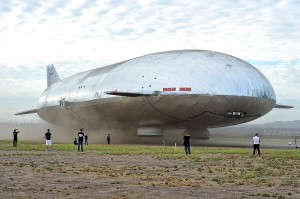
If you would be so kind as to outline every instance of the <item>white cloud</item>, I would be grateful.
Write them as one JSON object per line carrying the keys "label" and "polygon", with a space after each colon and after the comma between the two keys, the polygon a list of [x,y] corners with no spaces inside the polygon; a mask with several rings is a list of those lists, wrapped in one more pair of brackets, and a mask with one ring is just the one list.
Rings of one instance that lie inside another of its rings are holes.
{"label": "white cloud", "polygon": [[300,72],[300,59],[299,61],[290,63],[288,62],[282,62],[277,65],[277,66],[262,68],[261,70],[267,77],[273,86],[274,90],[276,91],[278,100],[276,101],[285,100],[290,100],[297,99],[297,104],[295,105],[300,106],[300,101],[298,101],[299,98],[300,100],[300,90],[296,87],[300,85],[300,78],[299,80]]}
{"label": "white cloud", "polygon": [[[16,98],[15,94],[34,93],[33,97],[45,88],[45,65],[54,63],[62,77],[66,77],[80,71],[110,64],[149,53],[160,51],[176,49],[209,49],[229,54],[240,58],[252,63],[262,63],[257,66],[269,79],[274,86],[278,100],[299,104],[299,93],[296,88],[300,87],[298,78],[299,74],[300,30],[298,13],[300,9],[300,2],[291,0],[273,1],[269,0],[248,2],[231,0],[225,1],[178,1],[139,0],[119,1],[108,0],[104,1],[64,1],[60,0],[52,1],[8,1],[2,0],[0,4],[0,50],[1,56],[0,89],[4,90],[7,97]],[[24,85],[19,89],[17,84],[11,76],[17,75],[20,81],[36,85],[32,87]],[[0,111],[0,120],[4,117]],[[14,88],[10,92],[9,87]]]}

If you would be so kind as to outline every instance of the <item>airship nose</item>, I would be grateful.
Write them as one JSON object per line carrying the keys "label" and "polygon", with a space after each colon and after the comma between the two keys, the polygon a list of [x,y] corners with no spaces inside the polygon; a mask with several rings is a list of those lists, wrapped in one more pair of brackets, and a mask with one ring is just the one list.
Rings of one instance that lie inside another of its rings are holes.
{"label": "airship nose", "polygon": [[[263,115],[270,111],[274,106],[276,102],[276,97],[273,88],[265,76],[250,64],[237,58],[225,54],[213,52],[205,51],[203,52],[191,52],[186,54],[184,58],[180,59],[180,63],[175,65],[179,66],[174,69],[172,64],[165,66],[164,70],[171,71],[168,78],[165,77],[168,81],[162,89],[161,96],[149,98],[149,104],[159,113],[169,119],[168,122],[183,122],[194,123],[193,125],[213,127],[220,125],[240,123],[254,119]],[[232,121],[236,118],[241,121]],[[176,62],[176,59],[169,62]]]}

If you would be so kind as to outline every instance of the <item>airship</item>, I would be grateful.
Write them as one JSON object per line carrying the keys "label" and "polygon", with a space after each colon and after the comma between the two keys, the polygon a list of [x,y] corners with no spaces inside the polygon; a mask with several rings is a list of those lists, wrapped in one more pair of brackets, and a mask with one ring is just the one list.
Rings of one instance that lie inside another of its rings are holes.
{"label": "airship", "polygon": [[[265,115],[274,108],[291,108],[290,106],[276,105],[276,96],[271,84],[261,72],[249,63],[230,55],[218,52],[203,50],[175,50],[150,54],[111,65],[90,70],[76,74],[61,80],[53,64],[47,67],[47,88],[42,94],[35,109],[21,112],[15,115],[36,113],[44,120],[54,125],[69,128],[99,129],[103,128],[120,130],[126,133],[133,133],[138,136],[168,136],[163,133],[172,130],[184,129],[188,130],[194,139],[209,139],[209,133],[208,128],[213,128],[234,125],[251,121]],[[127,131],[132,128],[131,132]]]}

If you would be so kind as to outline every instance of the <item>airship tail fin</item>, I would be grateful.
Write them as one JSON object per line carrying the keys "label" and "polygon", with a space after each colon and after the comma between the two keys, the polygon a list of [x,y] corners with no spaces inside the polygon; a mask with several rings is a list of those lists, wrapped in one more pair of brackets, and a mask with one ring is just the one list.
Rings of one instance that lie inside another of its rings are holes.
{"label": "airship tail fin", "polygon": [[33,109],[29,110],[17,113],[14,115],[21,115],[28,114],[37,113],[37,109]]}
{"label": "airship tail fin", "polygon": [[50,86],[58,81],[60,81],[60,78],[53,64],[46,66],[47,74],[47,87],[51,87]]}
{"label": "airship tail fin", "polygon": [[285,109],[294,108],[293,106],[285,105],[276,104],[274,108],[281,108]]}

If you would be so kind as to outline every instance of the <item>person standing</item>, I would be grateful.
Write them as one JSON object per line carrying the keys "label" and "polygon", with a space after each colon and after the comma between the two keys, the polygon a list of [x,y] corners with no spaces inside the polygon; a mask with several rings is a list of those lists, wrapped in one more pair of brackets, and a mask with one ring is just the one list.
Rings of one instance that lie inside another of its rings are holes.
{"label": "person standing", "polygon": [[88,136],[89,135],[85,134],[85,145],[88,145]]}
{"label": "person standing", "polygon": [[183,146],[184,144],[185,151],[187,156],[189,154],[190,155],[191,154],[190,149],[190,140],[189,142],[190,139],[190,135],[188,131],[186,130],[185,129],[184,138],[183,136],[184,141]]}
{"label": "person standing", "polygon": [[47,152],[52,144],[51,138],[52,134],[51,135],[50,129],[47,129],[47,132],[45,134],[46,144],[46,146]]}
{"label": "person standing", "polygon": [[78,133],[78,153],[79,151],[83,152],[83,144],[84,134],[82,129],[80,129],[80,131]]}
{"label": "person standing", "polygon": [[108,134],[107,138],[107,142],[108,146],[110,146],[111,138],[110,139],[110,134]]}
{"label": "person standing", "polygon": [[13,147],[17,147],[18,136],[19,130],[18,129],[14,129],[13,134]]}
{"label": "person standing", "polygon": [[260,137],[259,139],[257,132],[253,138],[253,155],[255,155],[256,154],[256,150],[257,150],[257,155],[260,156]]}

